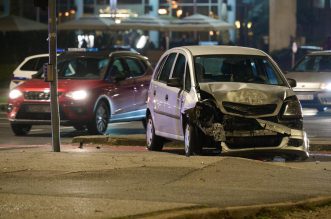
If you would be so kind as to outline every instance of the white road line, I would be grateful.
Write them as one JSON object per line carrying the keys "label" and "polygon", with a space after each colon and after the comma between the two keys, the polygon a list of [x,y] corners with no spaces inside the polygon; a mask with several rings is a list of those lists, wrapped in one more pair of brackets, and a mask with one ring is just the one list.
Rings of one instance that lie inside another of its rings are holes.
{"label": "white road line", "polygon": [[42,129],[32,129],[29,131],[34,132],[45,131]]}

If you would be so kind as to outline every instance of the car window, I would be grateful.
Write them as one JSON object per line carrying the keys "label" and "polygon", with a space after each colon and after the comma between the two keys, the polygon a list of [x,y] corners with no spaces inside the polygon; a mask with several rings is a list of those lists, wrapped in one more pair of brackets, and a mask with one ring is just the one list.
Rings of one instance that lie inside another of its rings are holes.
{"label": "car window", "polygon": [[185,73],[185,87],[184,89],[189,92],[191,88],[191,83],[190,70],[188,64],[186,64]]}
{"label": "car window", "polygon": [[128,76],[125,71],[125,69],[121,59],[119,58],[115,58],[112,64],[109,69],[108,73],[108,77],[112,78],[119,77],[124,78]]}
{"label": "car window", "polygon": [[229,55],[209,55],[207,56],[198,56],[194,57],[194,62],[195,74],[197,79],[199,83],[210,82],[234,82],[251,83],[255,83],[275,85],[279,85],[284,86],[286,84],[280,74],[266,57],[258,56]]}
{"label": "car window", "polygon": [[162,82],[166,82],[169,78],[173,64],[177,54],[175,53],[173,53],[169,55],[163,67],[159,76],[158,80]]}
{"label": "car window", "polygon": [[103,73],[108,63],[108,59],[100,58],[89,58],[83,57],[85,58],[77,58],[59,63],[58,67],[59,73],[59,78],[63,79],[67,78],[80,79],[98,79]]}
{"label": "car window", "polygon": [[36,70],[35,67],[38,61],[38,58],[34,58],[29,60],[20,68],[20,70],[29,71],[34,71]]}
{"label": "car window", "polygon": [[183,80],[183,79],[185,71],[185,67],[186,59],[184,55],[179,53],[177,57],[175,66],[171,77],[174,78],[179,78],[182,82]]}
{"label": "car window", "polygon": [[140,60],[133,58],[126,58],[125,60],[127,64],[128,68],[130,72],[130,75],[134,77],[141,76],[145,73],[146,70],[144,66],[140,61]]}
{"label": "car window", "polygon": [[330,56],[326,55],[311,55],[304,57],[293,69],[293,71],[298,72],[327,72],[331,71],[331,54]]}
{"label": "car window", "polygon": [[40,57],[38,60],[37,64],[36,62],[35,70],[37,71],[41,68],[42,68],[44,64],[49,62],[49,58],[47,57]]}
{"label": "car window", "polygon": [[155,74],[153,79],[156,80],[158,80],[159,76],[161,72],[161,70],[164,64],[168,57],[169,56],[165,56],[161,61],[159,65],[158,64],[156,71],[155,69],[156,74]]}

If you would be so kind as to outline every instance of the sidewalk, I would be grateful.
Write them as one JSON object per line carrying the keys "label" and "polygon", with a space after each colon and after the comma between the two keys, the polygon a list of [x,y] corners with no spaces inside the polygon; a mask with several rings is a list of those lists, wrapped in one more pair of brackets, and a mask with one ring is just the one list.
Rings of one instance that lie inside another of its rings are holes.
{"label": "sidewalk", "polygon": [[187,158],[178,154],[167,148],[162,152],[151,152],[142,147],[132,147],[129,152],[126,147],[117,147],[101,146],[97,144],[84,144],[83,148],[79,148],[79,143],[62,145],[60,153],[52,152],[50,145],[37,145],[29,147],[21,147],[13,149],[5,148],[0,148],[0,218],[9,218],[119,218],[204,218],[234,218],[253,217],[262,212],[271,211],[288,210],[295,207],[305,206],[307,208],[331,203],[331,175],[327,173],[331,168],[330,162],[325,162],[325,167],[321,164],[309,163],[314,169],[296,167],[286,163],[279,163],[263,162],[239,158],[212,156],[195,156]]}

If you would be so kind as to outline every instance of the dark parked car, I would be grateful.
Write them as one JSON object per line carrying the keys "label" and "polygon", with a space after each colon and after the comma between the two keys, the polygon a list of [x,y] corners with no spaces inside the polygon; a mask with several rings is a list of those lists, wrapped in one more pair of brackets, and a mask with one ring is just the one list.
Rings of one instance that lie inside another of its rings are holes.
{"label": "dark parked car", "polygon": [[[289,48],[287,48],[272,54],[272,57],[277,63],[281,68],[283,71],[287,71],[291,69],[294,66],[290,66],[292,65],[292,50]],[[322,48],[317,46],[313,46],[303,45],[304,46],[299,46],[296,54],[295,55],[295,63],[299,61],[301,59],[307,54],[312,53],[310,52],[320,51],[323,49]]]}
{"label": "dark parked car", "polygon": [[[145,121],[146,107],[146,101],[148,89],[152,72],[151,66],[147,58],[135,52],[122,51],[108,53],[110,52],[68,52],[61,54],[58,58],[58,93],[61,125],[66,125],[73,126],[77,129],[88,129],[89,133],[94,134],[105,134],[109,122],[115,122],[139,120]],[[33,79],[26,82],[12,90],[9,95],[8,116],[13,132],[17,135],[24,135],[28,133],[32,125],[49,124],[51,120],[50,105],[50,92],[49,83],[44,81],[42,71],[35,75]]]}

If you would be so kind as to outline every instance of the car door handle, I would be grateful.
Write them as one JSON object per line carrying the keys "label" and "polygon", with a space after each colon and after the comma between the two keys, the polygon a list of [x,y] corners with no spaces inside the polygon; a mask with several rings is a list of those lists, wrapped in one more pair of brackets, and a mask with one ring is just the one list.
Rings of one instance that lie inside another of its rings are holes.
{"label": "car door handle", "polygon": [[156,90],[154,90],[153,93],[154,97],[156,94]]}
{"label": "car door handle", "polygon": [[165,100],[168,101],[168,95],[166,93]]}

